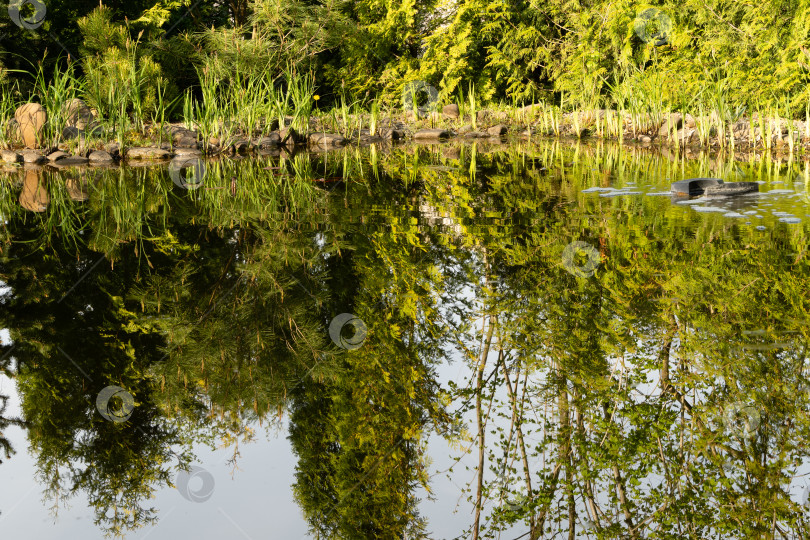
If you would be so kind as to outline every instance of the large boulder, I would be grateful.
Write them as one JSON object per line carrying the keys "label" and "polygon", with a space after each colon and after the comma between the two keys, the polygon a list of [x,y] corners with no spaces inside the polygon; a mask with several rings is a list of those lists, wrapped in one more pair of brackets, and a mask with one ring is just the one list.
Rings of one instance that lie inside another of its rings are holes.
{"label": "large boulder", "polygon": [[36,170],[26,170],[22,191],[19,200],[22,207],[30,211],[37,212],[43,212],[49,203],[49,195],[44,185],[40,180],[40,176]]}
{"label": "large boulder", "polygon": [[44,127],[47,120],[47,113],[42,105],[35,103],[28,103],[19,107],[15,112],[14,116],[17,123],[20,136],[24,144],[28,148],[37,148],[41,140]]}

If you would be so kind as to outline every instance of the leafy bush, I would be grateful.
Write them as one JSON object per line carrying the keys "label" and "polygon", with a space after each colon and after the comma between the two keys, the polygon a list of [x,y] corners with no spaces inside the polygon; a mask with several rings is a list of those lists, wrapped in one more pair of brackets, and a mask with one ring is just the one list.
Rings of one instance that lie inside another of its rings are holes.
{"label": "leafy bush", "polygon": [[128,28],[112,22],[112,10],[102,5],[77,22],[85,38],[83,49],[86,85],[85,92],[89,104],[97,109],[103,117],[110,118],[125,112],[133,113],[137,121],[156,112],[159,104],[159,94],[164,94],[163,102],[170,101],[179,94],[176,87],[163,76],[160,65],[139,46],[142,33],[133,41]]}

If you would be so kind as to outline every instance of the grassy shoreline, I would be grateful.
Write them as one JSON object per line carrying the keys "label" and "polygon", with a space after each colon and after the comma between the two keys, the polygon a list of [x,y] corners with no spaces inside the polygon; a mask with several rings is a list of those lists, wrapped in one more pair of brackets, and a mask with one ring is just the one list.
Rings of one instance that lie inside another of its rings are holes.
{"label": "grassy shoreline", "polygon": [[[475,86],[470,84],[466,93],[460,91],[453,99],[443,98],[423,80],[408,84],[400,102],[384,101],[381,97],[350,101],[343,95],[322,109],[314,76],[289,70],[280,78],[272,80],[260,72],[238,73],[225,82],[213,68],[198,70],[200,85],[196,94],[188,90],[169,103],[160,84],[149,102],[144,99],[146,84],[140,72],[134,69],[113,91],[101,93],[89,78],[76,75],[72,63],[46,77],[42,65],[26,75],[35,82],[26,100],[18,85],[0,87],[0,148],[14,150],[22,147],[14,117],[17,109],[36,96],[49,117],[38,139],[38,147],[85,156],[94,150],[108,149],[113,142],[122,155],[131,147],[197,148],[202,154],[237,153],[255,146],[272,146],[369,144],[386,140],[421,138],[420,130],[439,129],[434,138],[476,138],[508,136],[580,138],[590,137],[637,143],[679,147],[760,150],[779,153],[806,153],[810,142],[810,104],[801,116],[785,100],[780,106],[765,105],[747,115],[745,106],[734,106],[718,97],[676,110],[641,89],[638,95],[615,95],[612,100],[624,105],[610,109],[583,106],[570,95],[563,94],[557,103],[480,105]],[[312,141],[315,134],[332,134]]]}

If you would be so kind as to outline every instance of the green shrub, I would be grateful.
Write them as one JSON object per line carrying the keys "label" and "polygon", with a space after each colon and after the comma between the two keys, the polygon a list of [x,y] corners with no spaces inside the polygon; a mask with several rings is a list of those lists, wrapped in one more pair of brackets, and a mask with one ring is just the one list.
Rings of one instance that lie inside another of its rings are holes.
{"label": "green shrub", "polygon": [[158,92],[165,88],[164,103],[173,100],[178,94],[177,88],[164,77],[159,64],[139,46],[142,33],[133,40],[127,27],[112,23],[112,11],[104,6],[100,6],[77,22],[85,38],[83,50],[86,85],[85,92],[88,103],[97,109],[103,118],[119,116],[124,112],[134,114],[136,126],[148,116],[155,114],[158,104]]}

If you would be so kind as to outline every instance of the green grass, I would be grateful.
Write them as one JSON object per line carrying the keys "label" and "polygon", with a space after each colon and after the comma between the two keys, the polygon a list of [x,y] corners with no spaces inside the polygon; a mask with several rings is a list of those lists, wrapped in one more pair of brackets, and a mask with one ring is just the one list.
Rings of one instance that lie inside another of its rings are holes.
{"label": "green grass", "polygon": [[19,84],[16,82],[5,85],[0,85],[0,146],[7,148],[10,142],[17,138],[16,130],[11,129],[9,124],[5,119],[12,117],[18,106]]}

